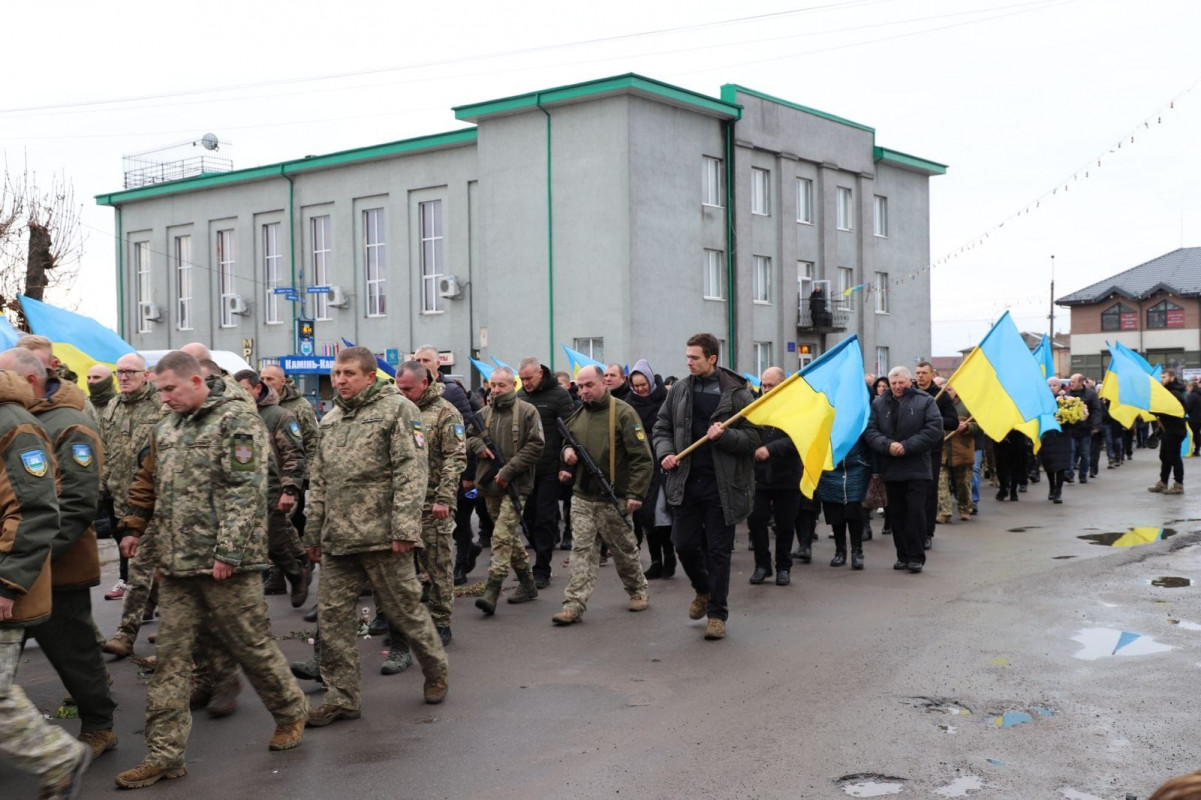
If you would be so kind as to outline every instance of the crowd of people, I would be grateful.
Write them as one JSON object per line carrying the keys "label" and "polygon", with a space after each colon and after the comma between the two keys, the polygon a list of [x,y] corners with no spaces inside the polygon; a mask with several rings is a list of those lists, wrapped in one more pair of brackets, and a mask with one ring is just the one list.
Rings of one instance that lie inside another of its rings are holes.
{"label": "crowd of people", "polygon": [[[136,352],[120,357],[114,374],[99,364],[88,371],[86,397],[43,337],[27,336],[0,356],[0,510],[6,519],[0,593],[0,749],[41,778],[44,797],[73,797],[91,760],[115,748],[113,700],[102,652],[121,659],[133,654],[143,622],[159,617],[154,670],[146,698],[145,758],[116,776],[116,785],[130,790],[184,776],[192,711],[223,717],[236,711],[244,676],[276,720],[268,745],[273,752],[298,747],[307,730],[361,717],[360,626],[389,638],[382,674],[420,666],[425,703],[440,704],[447,696],[456,586],[469,583],[486,548],[489,562],[475,609],[493,617],[510,573],[518,580],[506,603],[528,603],[550,588],[555,548],[572,552],[562,602],[550,623],[568,627],[585,617],[603,563],[611,558],[633,613],[649,608],[652,582],[673,577],[681,567],[695,592],[687,612],[712,642],[726,637],[735,526],[747,523],[755,565],[749,583],[789,586],[794,563],[811,564],[819,517],[829,524],[836,552],[829,566],[861,570],[875,515],[896,548],[895,570],[922,573],[939,524],[975,517],[985,479],[997,488],[996,501],[1013,502],[1046,472],[1050,502],[1062,503],[1063,485],[1098,478],[1102,447],[1113,470],[1158,437],[1162,472],[1152,492],[1183,493],[1182,448],[1189,432],[1180,417],[1159,416],[1155,428],[1122,429],[1084,376],[1047,380],[1060,408],[1061,430],[1044,434],[1038,453],[1021,433],[989,441],[953,389],[926,361],[865,379],[872,405],[866,431],[807,497],[799,488],[805,466],[785,431],[753,424],[741,414],[757,397],[745,378],[719,365],[719,340],[703,332],[685,342],[687,376],[661,378],[644,359],[628,371],[617,364],[555,373],[533,356],[494,371],[478,392],[439,372],[438,348],[424,345],[391,381],[377,378],[375,355],[361,346],[339,350],[332,372],[333,408],[320,418],[278,365],[228,375],[199,342],[165,355],[151,370]],[[14,680],[19,653],[26,638],[35,637],[80,710],[78,739],[45,722]],[[305,617],[318,625],[311,658],[289,664],[270,634],[266,594],[287,594],[294,609],[307,605],[318,567],[317,599]],[[101,582],[97,535],[119,541],[121,577],[104,598],[124,604],[117,631],[106,639],[92,621],[91,590]],[[1164,369],[1162,384],[1200,421],[1201,390]],[[757,391],[768,395],[786,382],[784,369],[769,367]],[[326,690],[320,706],[310,707],[298,680],[320,681]],[[361,621],[355,607],[364,591],[373,595],[377,617]]]}

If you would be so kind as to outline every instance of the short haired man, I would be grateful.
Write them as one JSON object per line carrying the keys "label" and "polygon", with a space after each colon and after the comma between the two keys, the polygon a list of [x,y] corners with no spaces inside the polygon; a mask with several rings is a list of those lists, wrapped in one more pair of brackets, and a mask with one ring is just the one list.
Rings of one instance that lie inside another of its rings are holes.
{"label": "short haired man", "polygon": [[616,363],[611,363],[604,368],[604,384],[610,393],[617,399],[623,399],[630,390],[628,385],[624,367]]}
{"label": "short haired man", "polygon": [[[755,490],[753,457],[762,440],[759,428],[743,418],[727,427],[722,424],[754,400],[742,377],[717,365],[720,347],[715,336],[700,332],[687,341],[686,358],[690,374],[671,390],[660,408],[653,435],[655,453],[666,473],[664,487],[668,504],[675,509],[672,536],[679,559],[696,593],[688,614],[694,621],[708,615],[705,639],[724,639],[729,612],[727,603],[734,528],[750,514]],[[701,438],[708,441],[685,460],[679,460],[676,455]]]}
{"label": "short haired man", "polygon": [[[774,427],[762,426],[761,430],[763,442],[754,452],[756,481],[753,510],[747,520],[755,557],[755,568],[749,580],[750,584],[761,584],[774,573],[768,528],[771,519],[777,519],[775,542],[775,583],[783,587],[789,584],[792,562],[791,549],[794,536],[794,525],[790,523],[796,518],[800,493],[799,487],[802,471],[801,461],[794,444],[786,432]],[[766,369],[760,377],[761,392],[765,395],[776,389],[786,378],[783,369],[773,366]],[[845,548],[842,557],[845,563]]]}
{"label": "short haired man", "polygon": [[[1175,495],[1184,494],[1183,480],[1184,474],[1182,454],[1183,444],[1187,436],[1186,422],[1183,418],[1166,414],[1155,414],[1162,428],[1159,457],[1161,464],[1159,481],[1153,486],[1148,488],[1150,492]],[[1184,406],[1184,385],[1178,380],[1174,370],[1166,368],[1160,374],[1160,383]],[[1175,481],[1169,489],[1167,484],[1171,475]]]}
{"label": "short haired man", "polygon": [[1092,435],[1099,432],[1103,417],[1103,413],[1096,390],[1089,387],[1083,375],[1077,372],[1070,377],[1067,392],[1069,396],[1080,398],[1086,409],[1086,418],[1080,421],[1063,425],[1064,432],[1069,434],[1072,448],[1071,465],[1064,476],[1068,483],[1074,482],[1074,474],[1078,471],[1080,484],[1087,484],[1091,470]]}
{"label": "short haired man", "polygon": [[[190,725],[191,667],[196,641],[203,629],[212,630],[245,672],[277,724],[268,749],[289,750],[301,742],[308,704],[270,633],[266,601],[262,594],[261,573],[266,566],[267,467],[268,446],[264,424],[247,404],[211,390],[196,360],[186,353],[174,350],[157,363],[155,371],[159,396],[172,413],[154,427],[150,452],[141,470],[152,477],[153,490],[132,492],[127,526],[137,529],[152,517],[157,527],[145,533],[162,577],[161,627],[157,644],[157,666],[148,690],[145,735],[147,754],[143,763],[116,776],[121,788],[143,788],[166,778],[185,776],[185,751]],[[139,550],[140,538],[121,543],[126,552]]]}
{"label": "short haired man", "polygon": [[[914,388],[934,398],[939,413],[944,434],[956,430],[959,424],[954,403],[945,392],[940,392],[940,388],[935,382],[936,372],[929,361],[919,361],[915,366],[913,374]],[[925,536],[923,542],[924,549],[930,549],[933,545],[933,539],[938,519],[938,488],[941,476],[941,458],[936,453],[930,458],[931,478],[928,495],[925,502]]]}
{"label": "short haired man", "polygon": [[88,392],[88,401],[85,406],[84,411],[95,428],[99,429],[99,418],[104,409],[117,393],[112,370],[103,364],[94,364],[88,371],[86,377]]}
{"label": "short haired man", "polygon": [[635,612],[648,608],[647,580],[641,570],[637,544],[631,529],[621,516],[638,511],[650,485],[653,463],[641,417],[627,403],[613,397],[603,381],[603,373],[596,366],[586,366],[580,370],[576,380],[583,405],[565,422],[576,441],[608,481],[617,500],[625,506],[620,515],[594,475],[580,463],[583,456],[565,442],[562,453],[563,468],[558,475],[563,482],[574,481],[577,519],[569,579],[561,611],[551,618],[556,625],[567,625],[580,621],[596,583],[602,543],[606,544],[613,556],[618,575],[629,598],[629,610]]}

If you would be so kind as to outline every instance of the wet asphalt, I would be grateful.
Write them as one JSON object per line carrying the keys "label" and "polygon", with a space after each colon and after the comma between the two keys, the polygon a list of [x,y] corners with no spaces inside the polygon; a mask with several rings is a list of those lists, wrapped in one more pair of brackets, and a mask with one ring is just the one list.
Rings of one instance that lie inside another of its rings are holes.
{"label": "wet asphalt", "polygon": [[[248,687],[235,716],[219,720],[196,716],[188,749],[188,776],[138,791],[138,796],[167,798],[268,797],[333,800],[352,798],[842,798],[850,796],[1145,799],[1166,778],[1198,767],[1201,697],[1195,688],[1201,673],[1201,505],[1194,495],[1167,497],[1146,492],[1159,467],[1152,451],[1136,450],[1135,460],[1084,485],[1067,485],[1062,506],[1047,502],[1044,480],[1014,502],[997,502],[985,483],[978,517],[939,527],[925,573],[894,572],[894,551],[877,518],[862,573],[827,566],[834,549],[822,523],[812,565],[794,565],[791,586],[747,585],[754,562],[741,527],[733,557],[728,635],[724,642],[703,641],[703,623],[686,617],[692,592],[685,576],[651,582],[649,611],[629,614],[613,565],[606,566],[582,624],[552,627],[566,581],[565,553],[557,553],[554,581],[535,603],[501,605],[486,619],[465,596],[456,605],[449,698],[440,707],[423,705],[419,670],[389,677],[377,673],[385,649],[379,639],[362,640],[364,704],[362,719],[308,731],[300,748],[279,754],[267,751],[273,721]],[[114,792],[113,775],[141,761],[146,676],[127,660],[111,662],[120,746],[96,761],[85,778],[85,797]],[[64,691],[37,648],[29,648],[17,679],[37,705],[53,715]],[[307,626],[285,597],[270,597],[274,634],[288,659],[307,658]],[[1136,547],[1112,548],[1082,537],[1147,527],[1170,529],[1171,537]],[[117,572],[111,562],[94,594],[96,622],[110,634],[119,618],[119,604],[101,599]],[[36,796],[34,780],[0,760],[0,796],[6,799]],[[318,686],[307,684],[313,704],[321,702]],[[55,722],[75,733],[77,721]],[[153,652],[143,637],[136,652]]]}

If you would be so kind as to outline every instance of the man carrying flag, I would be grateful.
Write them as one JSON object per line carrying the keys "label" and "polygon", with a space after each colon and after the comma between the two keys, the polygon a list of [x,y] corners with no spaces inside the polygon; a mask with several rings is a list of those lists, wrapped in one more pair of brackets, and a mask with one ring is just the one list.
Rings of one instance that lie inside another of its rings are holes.
{"label": "man carrying flag", "polygon": [[[1160,441],[1160,459],[1161,463],[1160,478],[1156,484],[1148,488],[1150,492],[1176,495],[1184,493],[1183,478],[1182,446],[1187,436],[1186,422],[1181,416],[1158,412],[1156,416],[1164,432]],[[1184,388],[1173,370],[1165,368],[1160,375],[1160,382],[1169,393],[1184,406]],[[1166,486],[1171,475],[1175,481],[1171,487]]]}

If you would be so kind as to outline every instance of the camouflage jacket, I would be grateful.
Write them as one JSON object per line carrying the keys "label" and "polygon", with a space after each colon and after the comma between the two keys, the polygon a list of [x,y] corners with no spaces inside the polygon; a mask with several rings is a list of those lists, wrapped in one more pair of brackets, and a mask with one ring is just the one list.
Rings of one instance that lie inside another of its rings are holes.
{"label": "camouflage jacket", "polygon": [[[155,523],[144,535],[155,552],[157,565],[165,574],[178,577],[211,574],[214,559],[234,566],[239,573],[266,569],[267,463],[270,451],[265,426],[248,404],[217,386],[196,411],[186,414],[171,413],[154,427],[150,453],[142,467],[140,478],[148,475],[152,481],[136,480],[129,497],[130,516]],[[144,525],[128,525],[132,530],[143,529]]]}
{"label": "camouflage jacket", "polygon": [[290,384],[285,384],[284,391],[279,400],[279,406],[293,413],[299,423],[305,451],[307,458],[311,460],[316,451],[320,436],[318,421],[312,404],[305,398]]}
{"label": "camouflage jacket", "polygon": [[[523,497],[531,491],[536,467],[545,446],[545,439],[540,416],[536,407],[518,398],[515,391],[499,397],[493,396],[490,404],[478,414],[484,425],[484,431],[476,430],[474,425],[469,426],[468,446],[479,458],[475,480],[482,494],[494,496],[504,495],[507,491],[495,483],[495,477],[501,477],[516,487],[518,494]],[[506,463],[497,471],[494,460],[482,458],[485,448],[484,435],[488,435],[499,450]]]}
{"label": "camouflage jacket", "polygon": [[55,455],[59,510],[58,532],[52,544],[52,574],[54,587],[82,587],[98,585],[100,579],[100,567],[97,541],[93,525],[99,502],[103,450],[99,435],[84,412],[86,397],[76,384],[51,379],[47,386],[47,395],[36,400],[29,409],[49,435]]}
{"label": "camouflage jacket", "polygon": [[429,479],[423,510],[430,510],[433,504],[438,503],[448,506],[453,512],[456,508],[459,482],[466,465],[466,454],[465,429],[461,415],[453,405],[443,397],[443,383],[433,382],[417,402],[421,415],[429,461]]}
{"label": "camouflage jacket", "polygon": [[0,370],[0,513],[4,522],[0,529],[0,596],[15,600],[12,618],[2,623],[0,627],[12,627],[36,624],[49,616],[51,609],[51,544],[58,531],[58,508],[54,477],[55,464],[50,442],[43,428],[26,409],[35,402],[29,384],[14,372]]}
{"label": "camouflage jacket", "polygon": [[[633,408],[623,401],[613,397],[606,389],[600,398],[590,403],[586,402],[569,417],[566,424],[578,444],[585,450],[611,485],[617,498],[642,500],[646,495],[653,471],[653,458],[641,418]],[[600,484],[582,462],[572,467],[562,467],[575,473],[575,494],[589,500],[599,501],[608,499]],[[610,454],[610,417],[611,413],[614,435],[615,453]],[[615,475],[609,474],[611,458]],[[564,440],[564,450],[569,446]]]}
{"label": "camouflage jacket", "polygon": [[158,400],[157,391],[148,383],[130,395],[119,394],[109,402],[101,415],[100,431],[105,457],[101,474],[102,488],[113,498],[114,514],[119,520],[128,513],[128,498],[135,475],[149,451],[152,432],[155,425],[167,412]]}
{"label": "camouflage jacket", "polygon": [[335,556],[390,548],[393,541],[413,542],[420,548],[421,512],[428,481],[429,463],[420,411],[391,384],[378,380],[352,399],[337,398],[334,408],[320,421],[321,438],[310,468],[310,488],[306,510],[305,544]]}
{"label": "camouflage jacket", "polygon": [[302,490],[306,469],[306,453],[299,423],[294,415],[280,405],[277,392],[265,383],[261,383],[257,400],[259,414],[265,425],[277,467],[278,478],[269,494],[269,508],[274,509],[282,491],[290,489],[298,496]]}

